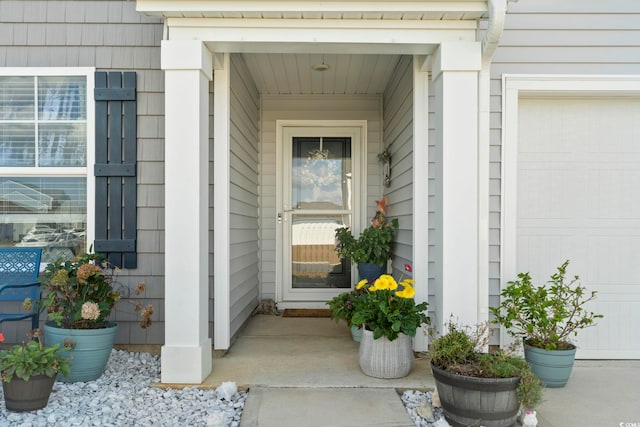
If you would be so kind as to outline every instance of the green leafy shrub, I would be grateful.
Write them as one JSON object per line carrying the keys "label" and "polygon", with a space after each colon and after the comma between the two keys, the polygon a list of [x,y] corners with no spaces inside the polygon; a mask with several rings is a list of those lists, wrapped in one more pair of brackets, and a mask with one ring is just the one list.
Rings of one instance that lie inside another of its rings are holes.
{"label": "green leafy shrub", "polygon": [[523,339],[530,346],[548,350],[565,349],[573,348],[568,338],[577,335],[578,330],[594,325],[595,320],[604,316],[585,310],[585,304],[593,300],[596,296],[596,291],[587,292],[586,288],[579,283],[579,276],[574,276],[570,281],[566,277],[566,270],[570,261],[566,260],[561,266],[557,267],[557,273],[553,274],[550,281],[545,285],[535,286],[528,272],[518,274],[518,280],[509,282],[507,287],[501,292],[502,302],[498,307],[490,307],[491,312],[494,316],[493,322],[504,326],[509,334],[516,338]]}

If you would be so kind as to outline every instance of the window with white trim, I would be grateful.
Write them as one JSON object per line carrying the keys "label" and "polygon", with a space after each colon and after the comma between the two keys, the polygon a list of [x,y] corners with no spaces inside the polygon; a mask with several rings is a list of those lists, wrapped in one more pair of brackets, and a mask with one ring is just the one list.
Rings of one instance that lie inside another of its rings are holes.
{"label": "window with white trim", "polygon": [[0,246],[20,246],[43,247],[43,262],[55,260],[60,257],[69,258],[87,248],[88,214],[91,210],[93,181],[90,171],[93,160],[93,109],[91,101],[93,92],[93,68],[2,68],[0,72]]}

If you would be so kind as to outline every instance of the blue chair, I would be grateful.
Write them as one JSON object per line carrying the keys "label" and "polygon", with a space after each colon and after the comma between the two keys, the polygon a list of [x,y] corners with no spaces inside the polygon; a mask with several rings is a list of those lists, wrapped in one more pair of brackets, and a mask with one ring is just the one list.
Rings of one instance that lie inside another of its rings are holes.
{"label": "blue chair", "polygon": [[7,312],[0,306],[0,323],[6,321],[15,321],[32,318],[32,329],[39,328],[39,310],[36,303],[40,300],[40,284],[38,280],[42,250],[41,248],[26,248],[6,247],[0,249],[0,303],[9,302],[22,302],[26,298],[30,298],[33,302],[33,311]]}

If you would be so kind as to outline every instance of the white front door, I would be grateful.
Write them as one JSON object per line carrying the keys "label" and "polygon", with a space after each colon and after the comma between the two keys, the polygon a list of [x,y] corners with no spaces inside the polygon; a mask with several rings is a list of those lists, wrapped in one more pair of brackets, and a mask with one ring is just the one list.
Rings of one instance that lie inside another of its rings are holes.
{"label": "white front door", "polygon": [[280,286],[277,299],[281,306],[312,307],[323,303],[339,293],[352,289],[354,272],[349,260],[340,259],[335,252],[335,229],[343,226],[357,229],[360,212],[361,179],[363,168],[360,155],[365,126],[346,126],[338,123],[334,125],[285,126],[281,127],[281,168],[279,168],[281,187],[277,217],[280,246]]}

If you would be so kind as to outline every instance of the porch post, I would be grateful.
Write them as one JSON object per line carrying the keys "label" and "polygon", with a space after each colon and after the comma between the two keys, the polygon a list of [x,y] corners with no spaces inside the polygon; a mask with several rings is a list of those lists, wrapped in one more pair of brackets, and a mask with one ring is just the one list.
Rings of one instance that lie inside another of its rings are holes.
{"label": "porch post", "polygon": [[[428,108],[429,90],[429,74],[424,69],[425,57],[415,56],[413,62],[413,140],[413,209],[412,213],[413,223],[413,277],[416,281],[416,291],[415,300],[419,302],[428,301],[429,289],[429,221],[424,219],[428,218],[429,207],[429,134]],[[428,326],[424,325],[416,334],[414,341],[414,351],[428,351]]]}
{"label": "porch post", "polygon": [[478,73],[481,67],[481,45],[475,42],[448,42],[440,45],[434,57],[432,74],[436,101],[435,117],[436,139],[437,187],[439,211],[437,218],[437,240],[435,293],[436,297],[436,327],[440,332],[452,314],[455,321],[463,325],[474,326],[478,321],[478,165]]}
{"label": "porch post", "polygon": [[212,361],[212,343],[209,337],[208,244],[209,134],[209,82],[212,78],[212,55],[200,41],[179,41],[163,40],[161,48],[161,67],[165,72],[165,344],[161,349],[162,383],[201,383],[211,371]]}

